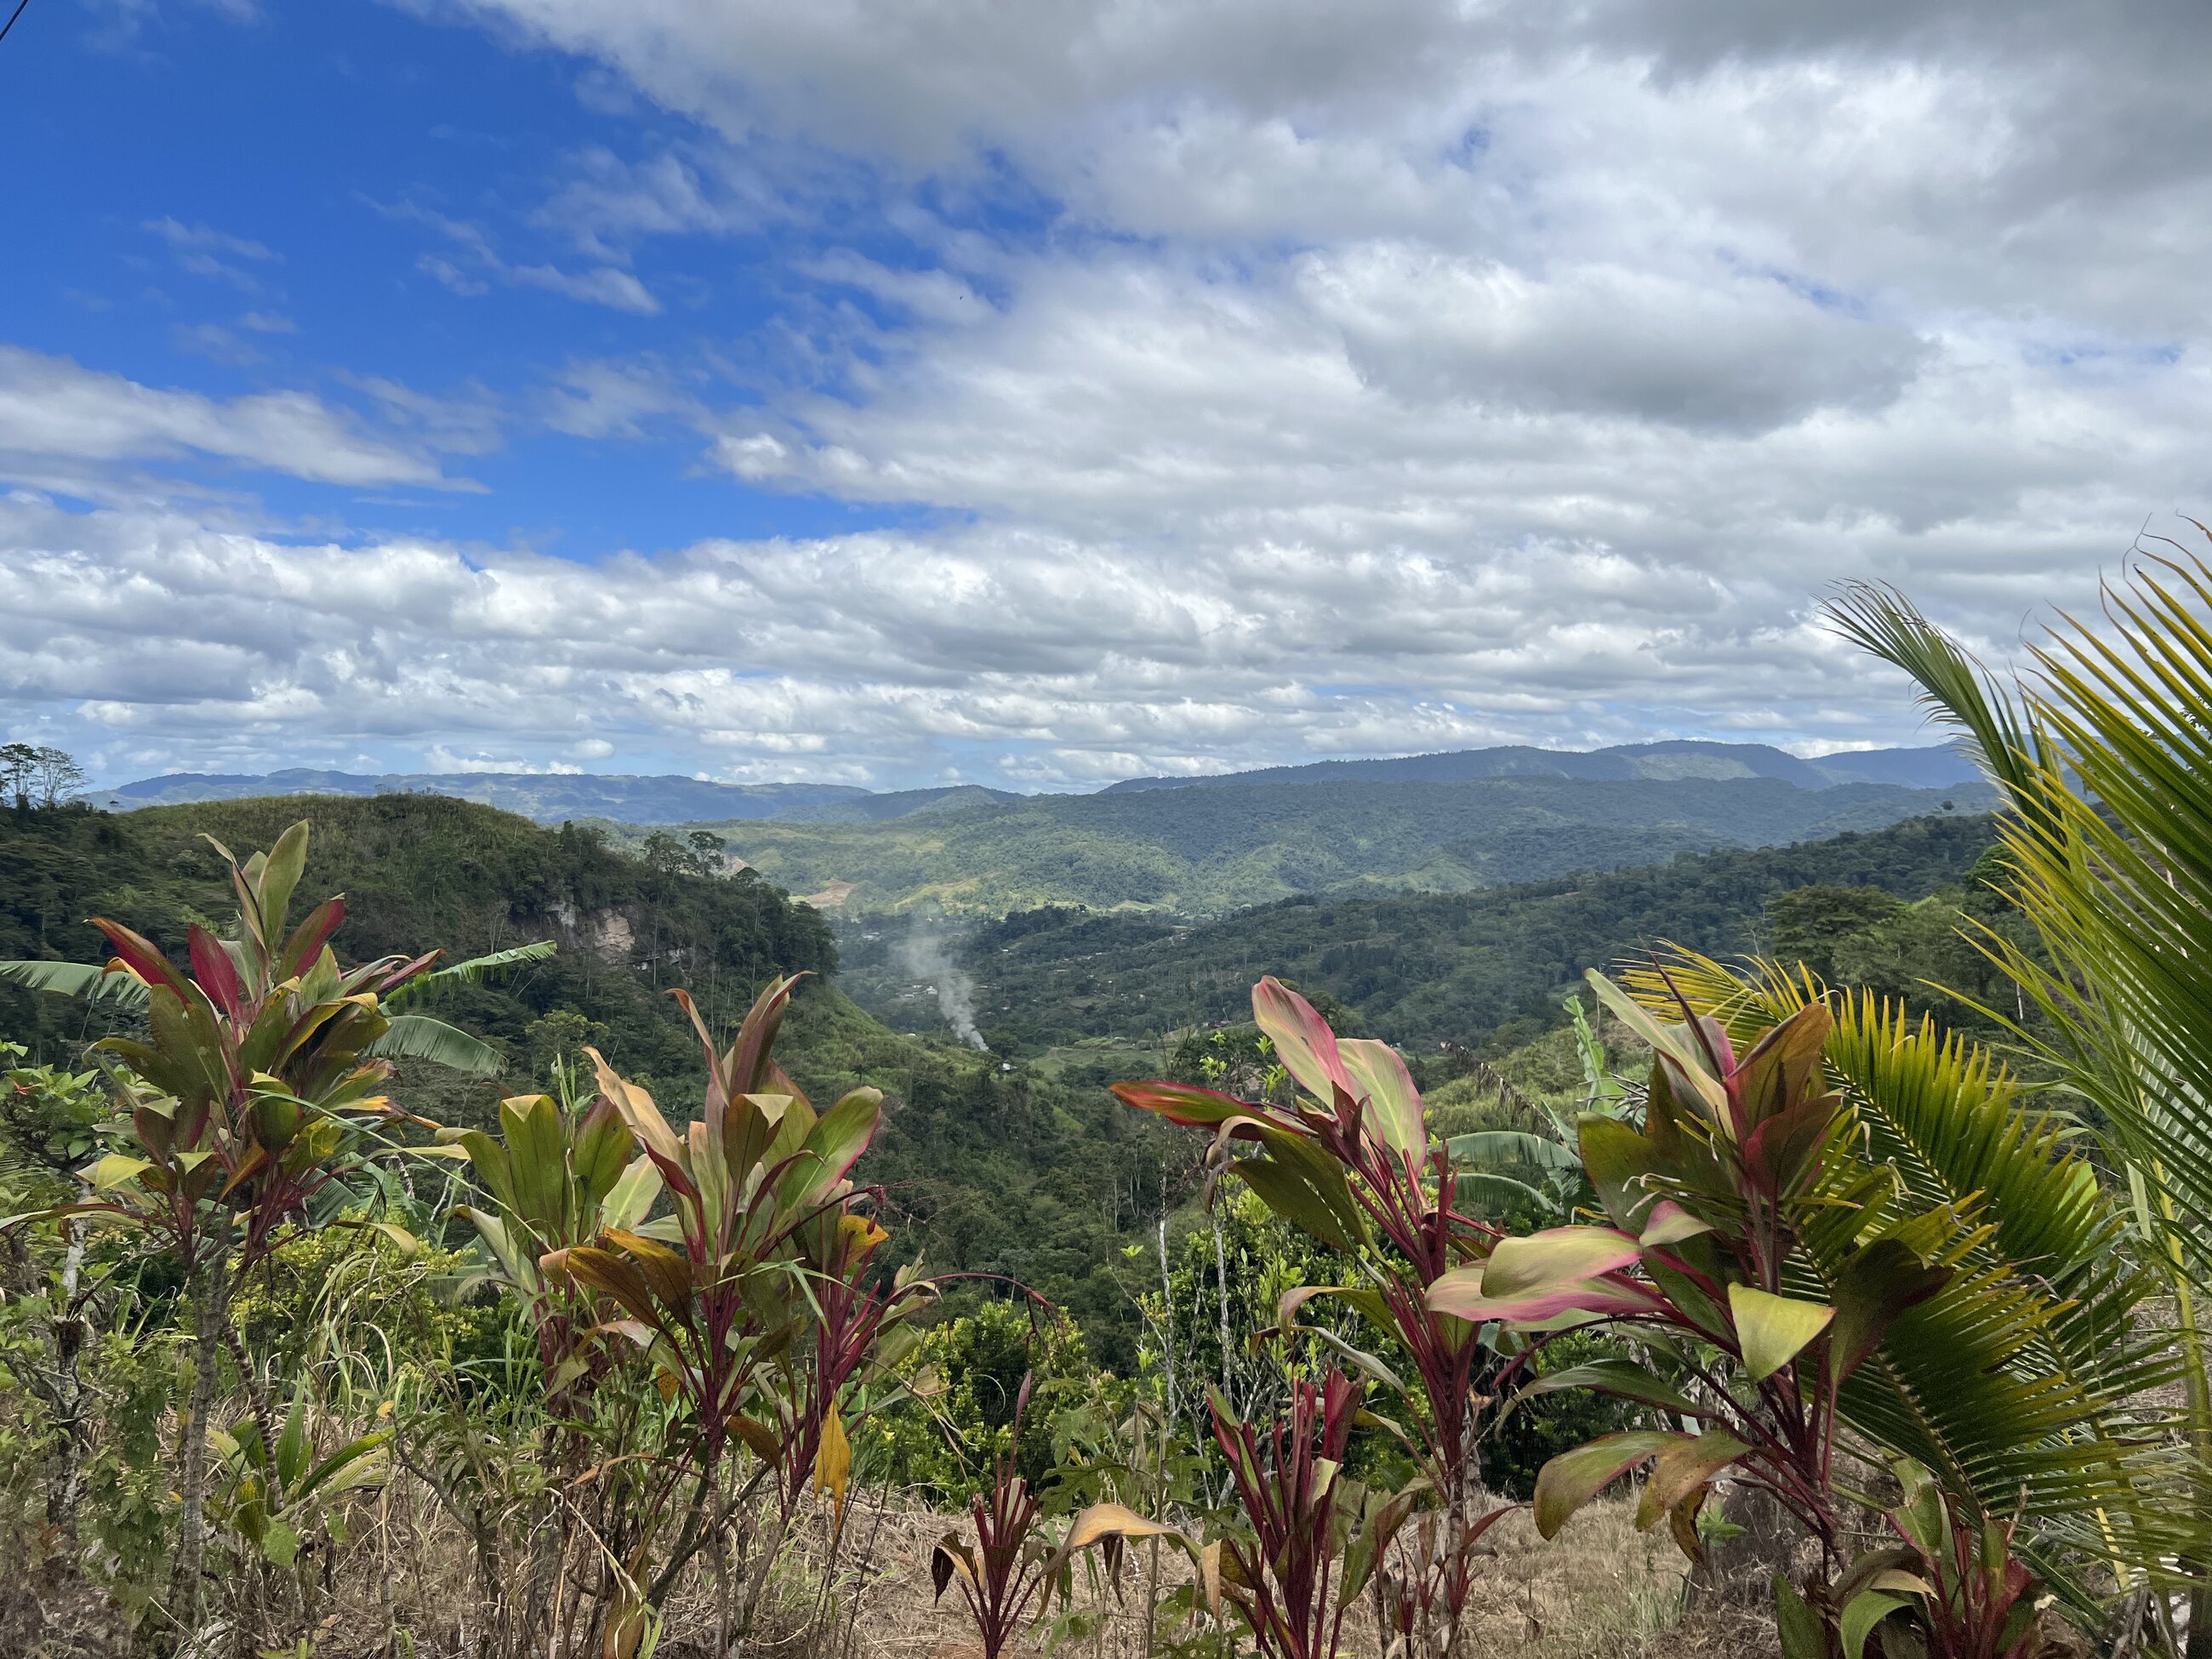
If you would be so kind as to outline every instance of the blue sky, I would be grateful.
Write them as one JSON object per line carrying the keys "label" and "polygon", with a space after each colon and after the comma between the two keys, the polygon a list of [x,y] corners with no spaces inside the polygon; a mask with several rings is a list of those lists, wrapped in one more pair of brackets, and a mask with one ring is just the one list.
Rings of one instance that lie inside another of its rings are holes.
{"label": "blue sky", "polygon": [[904,259],[913,252],[871,204],[817,202],[784,224],[712,238],[638,238],[613,261],[581,252],[551,204],[603,155],[633,164],[692,137],[691,126],[611,87],[580,94],[578,64],[560,54],[356,0],[238,12],[196,6],[105,12],[43,0],[11,49],[0,143],[47,164],[19,174],[10,208],[34,260],[10,262],[4,289],[11,337],[138,380],[222,398],[301,386],[373,421],[390,412],[370,383],[392,382],[485,428],[482,447],[442,465],[453,487],[363,496],[263,471],[238,480],[277,509],[365,536],[392,533],[525,545],[587,562],[619,549],[672,547],[706,536],[819,535],[911,520],[899,507],[752,488],[688,464],[681,444],[573,435],[503,413],[550,391],[574,361],[656,358],[704,377],[703,359],[726,360],[720,398],[740,404],[791,367],[777,361],[776,322],[828,303],[868,308],[868,296],[805,278],[813,215],[834,205],[843,244]]}
{"label": "blue sky", "polygon": [[1811,750],[1916,739],[1908,700],[1822,628],[1817,602],[1838,576],[1898,580],[1986,650],[2015,653],[2039,606],[2083,601],[2145,522],[2206,507],[2211,148],[2184,68],[2212,43],[2203,9],[2176,3],[1864,6],[1607,3],[1467,10],[1444,1],[833,0],[805,9],[743,0],[34,0],[0,53],[0,153],[11,157],[0,348],[0,724],[81,753],[106,783],[169,769],[534,768],[1068,789],[1127,776],[1519,740],[1576,747],[1677,734],[1759,739]]}

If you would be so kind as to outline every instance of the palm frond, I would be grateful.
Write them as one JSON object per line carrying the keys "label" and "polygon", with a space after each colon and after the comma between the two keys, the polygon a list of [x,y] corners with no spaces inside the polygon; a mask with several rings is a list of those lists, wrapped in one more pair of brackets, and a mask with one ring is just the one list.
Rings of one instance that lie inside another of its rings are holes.
{"label": "palm frond", "polygon": [[33,989],[76,997],[89,1002],[108,1002],[128,1008],[143,1007],[148,999],[148,988],[144,982],[126,973],[108,974],[102,966],[63,962],[21,960],[0,962],[0,978]]}
{"label": "palm frond", "polygon": [[2014,809],[2032,818],[2041,815],[2043,795],[2037,772],[2053,760],[2047,738],[1994,676],[1895,590],[1866,583],[1849,583],[1825,609],[1836,629],[1869,653],[1908,673],[1920,686],[1919,700],[1933,718],[1954,728],[1967,742],[1985,773],[2002,789]]}
{"label": "palm frond", "polygon": [[401,1013],[391,1017],[390,1028],[366,1050],[370,1055],[393,1060],[418,1059],[474,1076],[489,1077],[504,1070],[505,1058],[484,1042],[440,1020],[424,1015]]}
{"label": "palm frond", "polygon": [[416,976],[384,1000],[386,1006],[400,1006],[430,989],[446,985],[481,983],[497,981],[529,964],[550,959],[558,951],[556,941],[544,940],[477,957]]}
{"label": "palm frond", "polygon": [[2014,1079],[1984,1049],[1867,993],[1831,992],[1802,969],[1758,960],[1739,971],[1705,956],[1681,950],[1622,975],[1631,991],[1656,1012],[1674,1010],[1676,995],[1721,1022],[1741,1044],[1815,1000],[1827,1001],[1833,1021],[1823,1056],[1857,1113],[1869,1158],[1894,1170],[1906,1210],[1960,1218],[1943,1255],[1958,1271],[1941,1294],[1911,1311],[1846,1389],[1842,1407],[1855,1427],[1891,1450],[1914,1457],[1996,1513],[2008,1510],[2024,1491],[2036,1524],[2077,1546],[2142,1561],[2173,1545],[2158,1516],[2178,1473],[2169,1454],[2135,1439],[2123,1413],[2128,1401],[2177,1374],[2171,1343],[2136,1318],[2159,1282],[2128,1248],[2128,1219],[2079,1148],[2081,1128],[2061,1113],[2025,1109]]}

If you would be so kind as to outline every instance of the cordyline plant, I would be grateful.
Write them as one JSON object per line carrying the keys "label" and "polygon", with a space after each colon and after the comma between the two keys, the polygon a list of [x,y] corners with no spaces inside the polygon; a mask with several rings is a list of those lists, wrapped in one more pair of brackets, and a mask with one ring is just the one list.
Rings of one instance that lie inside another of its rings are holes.
{"label": "cordyline plant", "polygon": [[[346,915],[342,898],[326,899],[288,933],[285,919],[305,865],[310,827],[303,821],[243,863],[210,839],[229,868],[240,910],[237,938],[220,940],[198,924],[189,929],[189,969],[174,967],[155,945],[119,922],[94,918],[116,953],[103,970],[63,963],[6,963],[8,976],[44,988],[143,1003],[149,1033],[144,1042],[113,1036],[99,1043],[130,1069],[118,1101],[127,1115],[113,1131],[128,1149],[106,1154],[89,1170],[92,1196],[55,1213],[100,1214],[137,1229],[182,1266],[195,1308],[195,1382],[180,1446],[180,1519],[171,1615],[190,1628],[199,1604],[207,1453],[219,1344],[236,1342],[227,1313],[234,1283],[269,1257],[318,1196],[348,1173],[359,1120],[391,1111],[377,1088],[392,1071],[392,1054],[418,1054],[484,1069],[489,1051],[450,1027],[412,1015],[401,1029],[384,1001],[428,973],[439,952],[341,968],[327,943]],[[237,1355],[264,1444],[276,1441],[249,1364]],[[378,1223],[408,1248],[413,1242],[397,1228]]]}
{"label": "cordyline plant", "polygon": [[[1940,1656],[1943,1659],[2040,1659],[2063,1652],[2039,1626],[2034,1596],[2035,1577],[2013,1553],[2017,1517],[1978,1516],[1942,1489],[1927,1469],[1907,1457],[1891,1462],[1904,1498],[1883,1516],[1899,1543],[1869,1552],[1854,1566],[1852,1578],[1860,1591],[1848,1602],[1842,1634],[1847,1651],[1858,1650],[1872,1632],[1880,1630],[1886,1652]],[[1786,1615],[1802,1626],[1809,1621],[1809,1609],[1784,1602]]]}
{"label": "cordyline plant", "polygon": [[1221,1586],[1220,1546],[1198,1547],[1177,1528],[1142,1517],[1117,1503],[1098,1503],[1084,1510],[1056,1545],[1045,1530],[1042,1504],[1018,1471],[1018,1449],[1035,1378],[1026,1372],[1018,1392],[1010,1439],[994,1465],[992,1486],[971,1498],[971,1517],[976,1540],[972,1546],[957,1533],[946,1533],[932,1550],[931,1569],[935,1600],[957,1583],[978,1632],[983,1659],[1000,1659],[1018,1635],[1044,1619],[1056,1594],[1065,1601],[1072,1593],[1071,1560],[1078,1550],[1100,1545],[1105,1553],[1109,1579],[1117,1576],[1126,1539],[1165,1538],[1185,1548],[1198,1566],[1209,1605],[1218,1612]]}
{"label": "cordyline plant", "polygon": [[[1898,1590],[1889,1566],[1849,1567],[1846,1510],[1858,1498],[1840,1483],[1838,1431],[1846,1421],[1872,1438],[1921,1432],[1955,1472],[1954,1498],[1972,1504],[1973,1479],[2004,1456],[2052,1493],[2088,1468],[2129,1469],[2130,1451],[2102,1437],[2097,1412],[2074,1378],[2024,1376],[2021,1364],[2063,1307],[1986,1252],[1992,1229],[1972,1221],[1961,1201],[1916,1208],[1896,1168],[1869,1158],[1859,1111],[1832,1083],[1823,1057],[1834,1021],[1826,1001],[1809,1000],[1739,1054],[1723,1025],[1682,1004],[1683,1024],[1662,1025],[1626,993],[1593,974],[1598,993],[1656,1054],[1644,1126],[1592,1115],[1582,1123],[1582,1157],[1612,1226],[1567,1226],[1499,1243],[1486,1262],[1447,1275],[1429,1294],[1437,1310],[1545,1330],[1597,1321],[1624,1329],[1673,1363],[1672,1382],[1621,1358],[1547,1376],[1540,1387],[1591,1386],[1674,1413],[1698,1431],[1638,1430],[1609,1435],[1551,1460],[1537,1480],[1535,1522],[1547,1538],[1616,1476],[1649,1462],[1638,1524],[1668,1521],[1686,1553],[1697,1554],[1697,1514],[1722,1474],[1771,1493],[1820,1546],[1820,1566],[1804,1584],[1776,1587],[1787,1659],[1820,1659],[1850,1650],[1883,1596]],[[1937,1392],[1948,1386],[1984,1410],[1984,1420],[1966,1423]],[[1911,1341],[1884,1346],[1908,1320]]]}
{"label": "cordyline plant", "polygon": [[474,1226],[489,1254],[498,1278],[522,1298],[536,1334],[550,1403],[599,1371],[605,1361],[604,1346],[590,1335],[593,1313],[564,1278],[550,1281],[538,1265],[544,1256],[595,1242],[604,1230],[633,1230],[643,1221],[662,1188],[662,1177],[648,1157],[635,1153],[635,1139],[612,1101],[596,1095],[581,1111],[568,1110],[550,1095],[511,1097],[500,1103],[498,1139],[476,1129],[441,1129],[431,1152],[465,1156],[493,1208],[472,1206],[455,1210]]}
{"label": "cordyline plant", "polygon": [[[1215,1134],[1209,1159],[1215,1178],[1233,1172],[1290,1223],[1358,1262],[1364,1283],[1295,1289],[1282,1299],[1273,1334],[1291,1335],[1297,1310],[1316,1296],[1340,1297],[1405,1354],[1418,1381],[1410,1389],[1389,1366],[1322,1329],[1310,1333],[1370,1377],[1407,1398],[1415,1427],[1409,1444],[1422,1465],[1415,1492],[1441,1520],[1410,1535],[1406,1571],[1385,1577],[1395,1620],[1437,1655],[1450,1651],[1472,1590],[1476,1542],[1504,1510],[1485,1509],[1477,1455],[1477,1367],[1486,1360],[1480,1320],[1433,1304],[1431,1287],[1490,1255],[1501,1233],[1455,1210],[1456,1177],[1450,1150],[1429,1143],[1422,1100],[1399,1054],[1380,1041],[1339,1040],[1308,1001],[1270,975],[1253,989],[1254,1016],[1301,1093],[1287,1108],[1164,1080],[1112,1085],[1124,1103]],[[1238,1142],[1257,1143],[1259,1157],[1234,1157]]]}
{"label": "cordyline plant", "polygon": [[899,1268],[886,1285],[872,1263],[890,1235],[872,1218],[847,1202],[824,1206],[795,1231],[794,1240],[812,1316],[811,1353],[787,1349],[781,1365],[785,1379],[766,1403],[776,1416],[771,1431],[781,1450],[781,1508],[787,1521],[807,1486],[832,1492],[836,1522],[841,1525],[852,1455],[846,1420],[857,1389],[892,1372],[920,1340],[908,1320],[933,1299],[937,1288],[915,1263]]}
{"label": "cordyline plant", "polygon": [[[1217,1391],[1211,1401],[1215,1438],[1227,1462],[1253,1537],[1227,1539],[1218,1548],[1218,1594],[1237,1607],[1264,1659],[1332,1659],[1340,1650],[1343,1619],[1382,1565],[1390,1542],[1412,1510],[1414,1493],[1374,1494],[1342,1474],[1343,1464],[1365,1386],[1333,1368],[1319,1387],[1301,1378],[1293,1382],[1289,1412],[1263,1432],[1234,1417]],[[1403,1640],[1413,1633],[1409,1604],[1383,1612],[1388,1633]]]}
{"label": "cordyline plant", "polygon": [[[725,1535],[732,1518],[793,1452],[774,1400],[782,1360],[818,1319],[819,1293],[808,1285],[805,1234],[823,1219],[871,1224],[851,1211],[849,1171],[880,1123],[881,1094],[856,1089],[820,1115],[771,1054],[796,979],[778,977],[758,996],[726,1052],[718,1048],[685,993],[672,992],[691,1017],[705,1051],[708,1080],[702,1116],[679,1137],[642,1089],[624,1080],[592,1049],[599,1085],[651,1161],[672,1202],[673,1216],[653,1228],[675,1242],[609,1226],[596,1243],[550,1251],[539,1265],[549,1279],[572,1279],[611,1299],[623,1316],[606,1326],[643,1348],[665,1395],[683,1407],[698,1483],[680,1538],[649,1590],[656,1602],[702,1544],[715,1560],[719,1627],[726,1641],[730,1622]],[[833,1398],[825,1398],[814,1457],[817,1476],[842,1504],[850,1465]],[[748,1583],[744,1616],[749,1626],[783,1538],[781,1518],[763,1541]],[[733,1436],[756,1453],[760,1467],[741,1492],[723,1492],[726,1452]],[[856,1271],[865,1268],[873,1245],[830,1258]]]}

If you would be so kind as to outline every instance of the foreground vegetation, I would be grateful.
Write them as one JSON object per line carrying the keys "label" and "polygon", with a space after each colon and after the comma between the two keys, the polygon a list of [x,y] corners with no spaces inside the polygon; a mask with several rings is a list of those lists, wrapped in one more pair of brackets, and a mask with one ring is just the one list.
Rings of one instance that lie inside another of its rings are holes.
{"label": "foreground vegetation", "polygon": [[[0,1315],[0,1519],[29,1558],[0,1602],[8,1651],[641,1656],[857,1650],[925,1575],[988,1659],[1036,1647],[1268,1659],[1455,1655],[1550,1641],[1532,1556],[1612,1609],[1577,1626],[1587,1650],[1779,1651],[1786,1659],[1988,1659],[2212,1650],[2212,1407],[2201,1320],[2212,1207],[2211,575],[2179,564],[2115,594],[2118,642],[2063,635],[2029,684],[1992,681],[1893,595],[1855,594],[1838,623],[1918,679],[2004,792],[1992,854],[1962,825],[1845,851],[1826,879],[1736,894],[1786,956],[1729,963],[1683,946],[1591,975],[1552,1029],[1405,1055],[1334,998],[1259,975],[1243,1020],[1188,1030],[1085,1124],[1077,1064],[1043,1084],[994,1056],[926,1050],[783,970],[835,963],[821,924],[762,884],[719,876],[716,847],[665,836],[639,864],[591,840],[365,801],[308,830],[277,804],[231,803],[233,841],[195,848],[185,826],[19,805],[11,836],[41,860],[10,902],[40,929],[6,973],[27,1000],[4,1093],[7,1288]],[[1087,1200],[1096,1263],[1049,1262],[1053,1237],[1008,1240],[1044,1271],[969,1268],[923,1189],[961,1158],[1006,1172],[979,1200],[1063,1233]],[[1833,872],[1911,849],[1930,878],[1909,898]],[[1404,1026],[1415,992],[1348,958],[1322,971],[1374,975],[1376,1016]],[[1982,975],[1939,1000],[1907,969],[1951,960]],[[464,961],[416,953],[423,925],[443,926]],[[332,899],[310,844],[363,894]],[[96,946],[71,929],[97,893]]]}

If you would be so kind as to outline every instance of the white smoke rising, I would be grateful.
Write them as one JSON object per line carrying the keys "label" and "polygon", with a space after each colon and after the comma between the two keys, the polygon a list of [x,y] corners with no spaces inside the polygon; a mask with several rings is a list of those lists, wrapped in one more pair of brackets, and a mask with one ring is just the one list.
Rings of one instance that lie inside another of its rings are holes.
{"label": "white smoke rising", "polygon": [[942,1015],[962,1042],[978,1050],[988,1051],[988,1045],[978,1030],[975,1016],[975,988],[973,977],[953,959],[951,942],[933,920],[916,915],[898,950],[898,960],[906,972],[927,982],[937,999]]}

